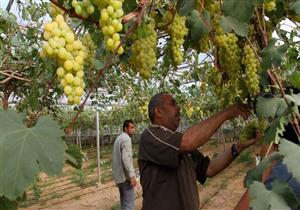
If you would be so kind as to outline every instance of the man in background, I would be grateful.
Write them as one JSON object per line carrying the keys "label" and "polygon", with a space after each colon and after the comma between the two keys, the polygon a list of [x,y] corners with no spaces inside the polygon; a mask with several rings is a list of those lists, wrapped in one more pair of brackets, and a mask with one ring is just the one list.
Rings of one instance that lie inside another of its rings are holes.
{"label": "man in background", "polygon": [[113,177],[119,189],[120,195],[120,202],[122,210],[134,210],[134,203],[135,197],[134,188],[137,184],[135,173],[133,165],[132,154],[132,147],[131,138],[135,130],[134,124],[132,120],[125,120],[123,124],[123,131],[116,139],[113,146],[112,163],[112,171]]}

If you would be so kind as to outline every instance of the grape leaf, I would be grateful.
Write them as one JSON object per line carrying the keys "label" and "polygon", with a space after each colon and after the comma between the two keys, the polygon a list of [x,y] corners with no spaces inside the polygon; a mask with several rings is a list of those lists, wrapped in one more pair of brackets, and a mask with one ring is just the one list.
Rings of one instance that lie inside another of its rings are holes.
{"label": "grape leaf", "polygon": [[300,183],[300,167],[299,163],[300,157],[300,147],[297,145],[291,142],[284,139],[283,138],[280,142],[279,147],[279,152],[283,155],[285,156],[283,160],[283,163],[287,165],[288,171],[292,173],[296,180]]}
{"label": "grape leaf", "polygon": [[273,119],[278,116],[282,114],[288,108],[286,103],[283,98],[275,98],[277,97],[270,98],[266,98],[262,96],[258,96],[256,100],[255,109],[256,115],[260,118],[271,118]]}
{"label": "grape leaf", "polygon": [[279,160],[283,158],[283,155],[282,155],[278,153],[272,153],[270,156],[262,160],[257,167],[248,171],[245,178],[244,183],[245,187],[249,187],[254,181],[261,181],[262,179],[262,175],[265,169],[275,160]]}
{"label": "grape leaf", "polygon": [[300,106],[300,96],[295,94],[291,94],[293,95],[285,95],[285,96],[288,100],[293,102],[294,103],[298,106]]}
{"label": "grape leaf", "polygon": [[68,149],[66,151],[67,162],[69,163],[76,168],[79,169],[82,167],[82,164],[84,156],[83,154],[78,146],[73,144],[69,144],[68,147]]}
{"label": "grape leaf", "polygon": [[[250,187],[250,191],[251,201],[250,205],[253,209],[254,210],[279,210],[277,209],[284,210],[290,210],[290,208],[284,199],[278,193],[276,189],[271,189],[273,190],[269,191],[265,188],[264,184],[260,182],[254,181],[252,185]],[[285,187],[284,190],[288,190]]]}
{"label": "grape leaf", "polygon": [[209,32],[211,28],[210,23],[210,18],[209,11],[208,13],[205,9],[203,16],[200,16],[200,14],[197,10],[193,10],[190,15],[187,19],[187,27],[190,28],[191,37],[194,42],[198,42],[203,35],[208,33]]}
{"label": "grape leaf", "polygon": [[195,6],[195,0],[178,0],[177,5],[177,10],[179,14],[179,15],[183,16],[187,16],[193,9]]}
{"label": "grape leaf", "polygon": [[249,22],[250,19],[254,10],[254,5],[252,1],[250,0],[224,0],[222,8],[225,16],[230,16],[241,22]]}
{"label": "grape leaf", "polygon": [[279,143],[280,138],[279,135],[280,134],[282,135],[285,130],[284,126],[288,121],[286,117],[279,116],[272,122],[266,130],[262,141],[266,144],[268,144],[272,142],[273,140],[276,144]]}
{"label": "grape leaf", "polygon": [[1,197],[0,195],[0,209],[11,210],[17,210],[18,208],[18,202],[16,201],[11,201],[4,197]]}
{"label": "grape leaf", "polygon": [[123,3],[123,9],[125,14],[127,14],[131,12],[135,9],[137,8],[137,1],[135,0],[125,0]]}
{"label": "grape leaf", "polygon": [[221,23],[220,21],[221,26],[226,33],[231,32],[233,30],[239,35],[245,37],[247,36],[248,32],[248,24],[244,22],[240,22],[239,20],[235,18],[230,16],[224,17],[222,15],[221,19]]}
{"label": "grape leaf", "polygon": [[290,208],[295,209],[299,209],[300,205],[300,203],[296,195],[289,186],[289,185],[286,181],[274,180],[273,184],[272,185],[272,191],[276,193],[285,200],[285,201],[289,206]]}
{"label": "grape leaf", "polygon": [[64,157],[65,144],[62,140],[63,133],[60,129],[59,125],[49,117],[45,116],[40,118],[35,127],[28,128],[23,124],[22,117],[13,111],[7,111],[0,110],[0,192],[0,196],[3,195],[12,201],[23,194],[24,190],[34,183],[38,172],[42,171],[50,175],[56,175],[62,172]]}
{"label": "grape leaf", "polygon": [[289,78],[289,80],[292,85],[293,86],[299,89],[300,89],[300,72],[294,72]]}
{"label": "grape leaf", "polygon": [[262,58],[262,67],[265,71],[266,70],[270,68],[274,65],[274,67],[276,67],[280,66],[284,55],[287,50],[288,46],[286,44],[279,46],[275,46],[275,40],[273,39],[272,38],[269,42],[268,46],[264,48],[264,49],[260,51],[260,54]]}
{"label": "grape leaf", "polygon": [[293,11],[298,15],[300,15],[300,1],[296,1],[292,3],[289,8],[291,8],[289,9]]}

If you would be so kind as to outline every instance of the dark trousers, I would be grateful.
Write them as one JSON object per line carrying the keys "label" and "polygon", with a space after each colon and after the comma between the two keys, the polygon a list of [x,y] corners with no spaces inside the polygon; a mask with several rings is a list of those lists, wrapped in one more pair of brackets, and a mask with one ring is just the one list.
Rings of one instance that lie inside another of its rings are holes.
{"label": "dark trousers", "polygon": [[119,189],[120,197],[121,209],[124,210],[134,210],[134,205],[135,197],[134,188],[131,186],[129,181],[125,181],[125,182],[117,184]]}

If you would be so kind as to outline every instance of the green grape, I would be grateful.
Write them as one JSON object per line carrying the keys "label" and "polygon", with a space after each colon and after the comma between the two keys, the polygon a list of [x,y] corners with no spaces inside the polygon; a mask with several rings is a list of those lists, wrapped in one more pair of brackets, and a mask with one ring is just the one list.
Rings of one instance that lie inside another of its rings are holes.
{"label": "green grape", "polygon": [[276,9],[276,0],[269,0],[265,3],[264,4],[265,10],[268,12],[275,11]]}
{"label": "green grape", "polygon": [[59,15],[63,15],[64,13],[64,11],[60,9],[60,8],[55,5],[51,3],[50,6],[50,7],[49,11],[50,9],[49,13],[50,17],[55,17]]}
{"label": "green grape", "polygon": [[87,18],[94,13],[95,9],[92,3],[88,0],[79,1],[75,0],[72,0],[71,5],[74,9],[76,14],[82,16],[83,18]]}
{"label": "green grape", "polygon": [[[46,41],[43,45],[40,55],[44,57],[48,56],[56,60],[60,67],[56,71],[60,85],[64,92],[68,97],[72,94],[77,95],[79,98],[74,101],[73,97],[67,100],[72,104],[75,102],[76,105],[80,102],[80,97],[83,93],[83,91],[76,91],[77,86],[83,88],[84,84],[82,79],[84,75],[83,68],[84,70],[84,65],[87,55],[89,49],[83,45],[81,41],[76,39],[74,32],[69,28],[62,15],[57,15],[54,20],[44,25],[44,32],[43,36]],[[76,5],[76,1],[72,4]]]}
{"label": "green grape", "polygon": [[[100,17],[99,21],[101,28],[101,30],[104,36],[105,43],[106,49],[112,52],[114,52],[119,45],[120,44],[116,44],[119,43],[120,37],[119,32],[123,30],[123,26],[121,22],[121,19],[124,14],[124,12],[122,8],[123,2],[123,0],[113,0],[105,1],[107,0],[99,1],[101,0],[97,0],[93,3],[98,6],[98,8],[100,11]],[[117,51],[119,55],[123,54],[123,48],[121,45]]]}
{"label": "green grape", "polygon": [[168,26],[171,22],[173,17],[173,15],[170,11],[166,11],[163,15],[163,17],[157,21],[157,27],[161,28],[162,27]]}
{"label": "green grape", "polygon": [[132,67],[134,71],[139,72],[141,77],[145,78],[149,78],[151,74],[151,72],[153,68],[156,64],[156,55],[155,50],[157,42],[157,35],[155,29],[155,23],[153,19],[151,19],[148,24],[144,25],[143,25],[146,36],[144,37],[139,37],[136,33],[134,37],[135,38],[134,42],[131,47],[132,55],[129,61],[129,62]]}
{"label": "green grape", "polygon": [[173,58],[177,66],[183,62],[183,52],[181,51],[181,47],[184,42],[184,37],[188,34],[188,30],[186,26],[185,25],[186,17],[184,16],[180,16],[180,15],[176,13],[174,17],[173,22],[169,25],[168,30],[171,39],[170,44],[171,51],[173,56]]}
{"label": "green grape", "polygon": [[246,44],[243,49],[244,55],[242,61],[245,67],[246,78],[245,82],[249,92],[252,96],[254,96],[258,94],[260,90],[259,85],[259,80],[258,69],[260,64],[258,59],[257,59],[253,50],[248,44]]}
{"label": "green grape", "polygon": [[265,131],[267,127],[267,123],[268,124],[266,119],[262,118],[261,118],[259,119],[258,120],[258,129],[261,134],[263,134]]}
{"label": "green grape", "polygon": [[199,46],[200,52],[206,53],[207,52],[210,50],[209,37],[209,35],[207,34],[203,36],[202,36],[199,41]]}
{"label": "green grape", "polygon": [[243,101],[247,95],[247,91],[245,87],[244,80],[244,73],[242,70],[242,51],[239,45],[239,39],[236,34],[232,33],[224,33],[224,32],[220,25],[220,14],[214,14],[213,19],[213,35],[212,40],[214,43],[215,48],[213,49],[214,51],[217,67],[219,71],[222,75],[222,82],[219,87],[215,87],[216,95],[220,98],[219,102],[221,107],[225,107],[235,102],[239,101]]}
{"label": "green grape", "polygon": [[255,137],[256,131],[257,133],[258,123],[256,119],[254,119],[249,122],[248,122],[244,128],[241,132],[239,138],[240,136],[240,141],[241,143],[245,143],[248,139]]}
{"label": "green grape", "polygon": [[[83,45],[86,47],[87,55],[86,62],[90,63],[91,65],[93,62],[94,57],[95,59],[96,53],[96,46],[92,39],[90,34],[88,32],[87,34],[83,36],[81,40]],[[78,56],[74,59],[80,64],[82,64],[84,59],[82,56]]]}

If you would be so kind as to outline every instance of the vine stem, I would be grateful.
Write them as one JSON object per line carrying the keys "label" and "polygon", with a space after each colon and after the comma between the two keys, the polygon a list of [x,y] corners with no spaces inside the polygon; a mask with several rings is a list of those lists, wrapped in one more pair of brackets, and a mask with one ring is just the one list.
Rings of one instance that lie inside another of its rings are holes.
{"label": "vine stem", "polygon": [[136,28],[141,22],[145,9],[148,3],[148,0],[144,0],[141,5],[142,5],[140,11],[137,15],[137,18],[135,22],[126,33],[121,42],[111,55],[107,57],[105,65],[100,69],[98,73],[96,78],[92,84],[83,102],[80,106],[76,114],[73,118],[71,122],[67,127],[66,131],[70,133],[73,126],[76,122],[78,118],[80,113],[82,112],[85,105],[88,99],[92,92],[96,87],[97,83],[99,80],[102,75],[103,77],[104,71],[104,70],[108,68],[112,63],[117,54],[117,52],[120,46],[124,43],[127,38]]}
{"label": "vine stem", "polygon": [[[31,82],[31,80],[15,75],[14,73],[10,74],[4,71],[0,71],[0,74],[7,76],[8,78],[5,79],[1,81],[0,80],[0,84],[4,84],[6,82],[12,79],[12,78],[19,80],[30,82]],[[11,78],[11,79],[7,79],[10,78]],[[7,81],[5,81],[6,79]]]}
{"label": "vine stem", "polygon": [[262,34],[263,40],[264,44],[263,42],[264,46],[267,46],[268,40],[267,42],[266,32],[263,28],[261,23],[260,16],[256,7],[255,10],[257,18],[259,24],[259,28],[260,28]]}
{"label": "vine stem", "polygon": [[268,157],[272,147],[274,143],[273,141],[272,141],[268,148],[266,153],[264,157],[264,158]]}
{"label": "vine stem", "polygon": [[254,47],[248,37],[246,37],[247,41],[249,44],[251,48],[255,54],[260,63],[261,63],[261,59],[257,53]]}

